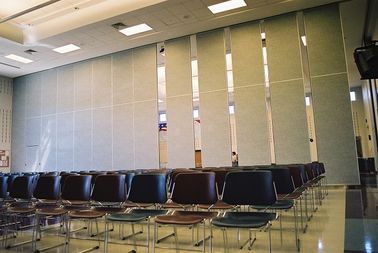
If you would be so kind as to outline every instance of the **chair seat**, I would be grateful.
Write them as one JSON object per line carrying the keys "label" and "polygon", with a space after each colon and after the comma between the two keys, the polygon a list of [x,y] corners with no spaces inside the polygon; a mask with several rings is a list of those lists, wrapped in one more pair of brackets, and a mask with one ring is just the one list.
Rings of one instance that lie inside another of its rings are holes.
{"label": "chair seat", "polygon": [[75,219],[75,218],[82,219],[94,219],[102,217],[105,215],[105,212],[100,212],[92,209],[88,209],[86,210],[76,210],[69,212],[69,217]]}
{"label": "chair seat", "polygon": [[278,194],[277,196],[279,200],[286,200],[291,199],[289,200],[298,199],[300,196],[301,198],[302,193],[300,192],[294,192],[286,195],[282,194]]}
{"label": "chair seat", "polygon": [[167,210],[153,209],[133,209],[128,213],[124,213],[112,214],[107,217],[107,219],[111,221],[128,222],[136,222],[141,221],[148,218],[149,217],[154,217],[160,215],[164,215],[168,212]]}
{"label": "chair seat", "polygon": [[187,209],[191,208],[191,205],[184,205],[173,202],[168,202],[164,204],[163,203],[163,208],[174,209]]}
{"label": "chair seat", "polygon": [[136,208],[134,207],[146,208],[150,207],[154,204],[150,203],[135,203],[130,201],[126,201],[123,205],[124,207],[129,208]]}
{"label": "chair seat", "polygon": [[97,206],[93,208],[95,209],[94,210],[101,212],[104,212],[109,214],[118,213],[123,213],[126,209],[126,207],[114,206]]}
{"label": "chair seat", "polygon": [[273,204],[269,206],[263,206],[255,205],[251,205],[252,208],[259,210],[267,209],[280,210],[289,209],[294,206],[294,201],[290,199],[286,200],[278,200]]}
{"label": "chair seat", "polygon": [[268,224],[268,222],[276,219],[276,213],[254,212],[227,212],[224,217],[215,217],[212,221],[212,225],[220,227],[239,228],[259,228],[264,226]]}
{"label": "chair seat", "polygon": [[215,204],[211,206],[209,205],[198,205],[198,208],[203,209],[219,209],[223,210],[228,209],[233,209],[236,207],[233,205],[231,205],[224,202],[220,200],[218,200]]}
{"label": "chair seat", "polygon": [[216,217],[218,213],[217,212],[195,211],[175,211],[173,215],[169,215],[159,216],[156,217],[155,222],[161,224],[182,225],[191,225],[199,223],[206,219],[210,219]]}
{"label": "chair seat", "polygon": [[37,209],[36,211],[36,214],[46,216],[54,216],[63,215],[67,213],[68,211],[66,209],[58,207],[48,207],[46,208]]}
{"label": "chair seat", "polygon": [[36,209],[33,207],[9,207],[7,210],[8,213],[12,213],[17,214],[15,213],[21,214],[34,212]]}

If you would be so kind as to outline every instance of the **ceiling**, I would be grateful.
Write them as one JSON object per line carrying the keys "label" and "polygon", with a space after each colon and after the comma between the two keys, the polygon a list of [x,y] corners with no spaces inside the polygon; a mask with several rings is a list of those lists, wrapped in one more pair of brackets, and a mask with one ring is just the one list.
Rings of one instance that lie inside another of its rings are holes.
{"label": "ceiling", "polygon": [[[289,12],[341,1],[336,0],[245,0],[248,6],[216,15],[210,12],[207,6],[224,1],[221,0],[113,0],[60,0],[47,6],[0,24],[0,75],[13,78],[19,76],[67,64],[139,46],[163,41],[168,39],[196,33],[247,21],[254,20]],[[366,0],[355,0],[342,3],[342,13],[345,28],[344,32],[348,62],[348,68],[354,73],[350,77],[353,84],[358,85],[359,77],[351,57],[353,50],[360,45],[364,20]],[[0,0],[0,18],[3,19],[30,8],[49,1],[45,0]],[[126,37],[110,25],[121,22],[129,26],[141,23],[146,23],[152,27],[152,31],[133,36]],[[65,54],[56,53],[50,49],[71,43],[81,46],[81,50]],[[33,60],[34,62],[27,64],[19,63],[4,57],[9,54],[16,54]],[[35,50],[36,53],[30,54],[24,52],[29,49]]]}

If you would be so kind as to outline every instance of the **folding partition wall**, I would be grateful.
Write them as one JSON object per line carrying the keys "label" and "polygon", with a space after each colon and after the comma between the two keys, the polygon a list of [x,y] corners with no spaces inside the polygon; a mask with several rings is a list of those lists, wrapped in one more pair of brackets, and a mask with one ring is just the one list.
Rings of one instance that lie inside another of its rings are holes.
{"label": "folding partition wall", "polygon": [[[307,50],[302,46],[298,27],[302,28],[302,19],[297,19],[296,12],[266,19],[262,22],[252,22],[231,26],[230,30],[235,112],[237,147],[240,165],[270,164],[273,157],[278,164],[311,162],[304,90],[304,76],[310,75],[317,145],[319,160],[325,162],[330,183],[358,184],[358,174],[342,32],[338,5],[328,5],[324,7],[304,11],[305,31],[307,38]],[[110,169],[159,168],[157,61],[156,44],[141,47],[17,78],[14,83],[14,101],[12,149],[13,170],[105,170]],[[197,48],[199,91],[199,107],[202,162],[202,167],[231,166],[231,140],[229,110],[229,97],[226,66],[225,33],[223,29],[196,34],[196,47],[192,46],[189,36],[165,41],[166,104],[168,139],[168,168],[195,167],[192,92],[191,48]],[[263,47],[267,49],[267,66],[263,60]],[[265,41],[262,42],[261,30],[265,32]],[[300,54],[308,52],[308,61]],[[269,144],[272,139],[274,146],[273,150]],[[309,70],[302,67],[309,63]],[[266,66],[269,73],[263,73]]]}
{"label": "folding partition wall", "polygon": [[239,165],[249,165],[270,164],[270,154],[267,112],[266,111],[266,101],[262,49],[262,45],[259,22],[254,22],[231,27],[231,47],[233,70],[236,129],[237,144],[239,160]]}
{"label": "folding partition wall", "polygon": [[167,106],[166,110],[167,118],[169,122],[167,134],[168,136],[168,168],[191,168],[195,167],[194,144],[193,114],[192,93],[192,80],[190,42],[189,36],[165,42],[165,56],[166,78],[166,102]]}
{"label": "folding partition wall", "polygon": [[225,166],[231,166],[231,151],[230,128],[228,101],[228,96],[226,72],[224,33],[223,29],[204,33],[197,35],[197,51],[200,101],[201,139],[202,167]]}
{"label": "folding partition wall", "polygon": [[275,147],[276,164],[301,163],[310,162],[309,141],[306,112],[304,94],[304,90],[301,60],[300,53],[300,42],[295,12],[288,15],[284,15],[265,20],[264,24],[266,36],[267,55],[267,59],[269,71],[269,81],[270,85],[274,143]]}
{"label": "folding partition wall", "polygon": [[304,14],[307,39],[314,112],[318,153],[319,160],[325,162],[329,183],[348,184],[359,184],[358,170],[350,100],[342,31],[341,27],[339,10],[337,5],[333,5],[305,11]]}

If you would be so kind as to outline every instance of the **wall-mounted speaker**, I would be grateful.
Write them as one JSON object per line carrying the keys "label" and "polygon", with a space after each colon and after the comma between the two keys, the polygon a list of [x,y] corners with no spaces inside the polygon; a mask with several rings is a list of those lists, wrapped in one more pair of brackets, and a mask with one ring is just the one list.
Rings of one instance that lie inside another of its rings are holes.
{"label": "wall-mounted speaker", "polygon": [[378,45],[374,44],[368,46],[356,48],[354,51],[354,57],[356,64],[361,76],[361,79],[377,79],[378,77]]}

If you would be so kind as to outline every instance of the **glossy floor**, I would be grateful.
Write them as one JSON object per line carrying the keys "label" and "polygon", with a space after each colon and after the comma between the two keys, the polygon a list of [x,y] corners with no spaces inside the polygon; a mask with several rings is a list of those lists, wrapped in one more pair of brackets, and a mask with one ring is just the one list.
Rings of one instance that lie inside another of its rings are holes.
{"label": "glossy floor", "polygon": [[[344,252],[345,210],[345,197],[346,191],[344,187],[329,189],[329,194],[315,213],[313,217],[308,224],[308,228],[306,233],[300,233],[301,252],[308,253],[323,252],[340,253]],[[279,226],[278,220],[273,223],[272,238],[272,252],[296,252],[294,235],[293,230],[293,220],[291,211],[283,214],[283,240],[281,245]],[[257,232],[257,240],[250,251],[246,248],[239,250],[236,243],[237,231],[231,229],[228,233],[229,248],[229,252],[264,252],[268,252],[268,232]],[[71,239],[69,247],[69,252],[78,252],[92,246],[97,245],[93,238],[89,240],[77,239]],[[191,245],[192,236],[195,231],[182,228],[178,230],[178,239],[180,245],[186,247]],[[222,232],[218,229],[214,229],[213,252],[224,252]],[[121,245],[117,243],[109,243],[109,252],[129,252],[135,248],[131,245]],[[55,243],[63,238],[46,232],[40,245],[44,247]],[[10,253],[21,252],[31,252],[31,245],[25,245],[10,250],[0,249],[0,252],[6,252]],[[174,240],[173,237],[163,242],[158,246],[174,247]],[[171,228],[166,227],[159,229],[159,236],[163,236],[172,232]],[[146,228],[144,228],[145,232],[137,237],[137,244],[141,244],[145,243]],[[155,252],[177,252],[173,249],[165,249],[157,248]],[[57,253],[64,252],[62,248],[57,248],[45,252]],[[247,233],[241,231],[241,241],[244,242],[247,238]],[[111,233],[114,240],[118,235],[118,227],[116,226],[115,231]],[[146,247],[136,247],[137,252],[147,252]],[[103,252],[103,243],[102,241],[100,249],[92,252]],[[30,238],[30,234],[23,232],[23,238]],[[130,226],[125,226],[125,233],[130,232]],[[180,250],[180,252],[193,252],[188,250]],[[199,250],[201,248],[195,247],[191,249]],[[209,252],[209,248],[206,248],[206,252]],[[74,225],[79,226],[78,222]],[[103,229],[101,225],[99,230]],[[83,232],[80,236],[84,236]],[[128,242],[133,244],[133,241]]]}

